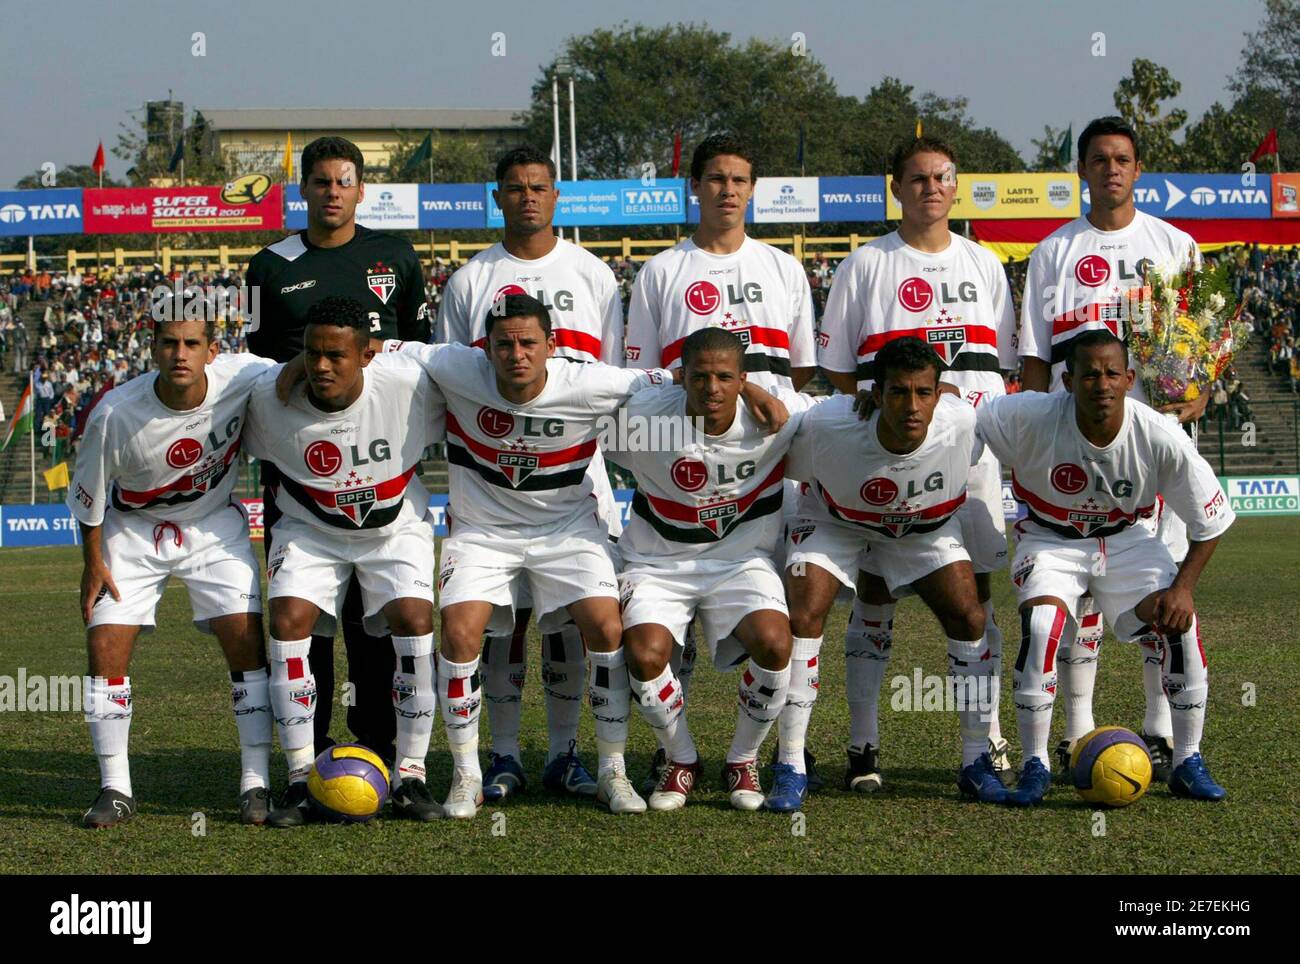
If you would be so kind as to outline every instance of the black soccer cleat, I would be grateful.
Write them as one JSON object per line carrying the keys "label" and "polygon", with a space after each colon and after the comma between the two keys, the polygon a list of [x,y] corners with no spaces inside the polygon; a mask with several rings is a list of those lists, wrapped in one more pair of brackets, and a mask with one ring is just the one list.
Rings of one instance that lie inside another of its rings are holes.
{"label": "black soccer cleat", "polygon": [[270,795],[265,787],[255,787],[243,792],[239,798],[239,819],[241,824],[245,825],[260,826],[266,823],[270,813]]}
{"label": "black soccer cleat", "polygon": [[392,793],[391,800],[394,813],[398,816],[428,822],[439,820],[445,816],[442,806],[434,800],[424,781],[414,777],[406,777]]}
{"label": "black soccer cleat", "polygon": [[1168,737],[1150,736],[1143,731],[1141,735],[1146,745],[1152,763],[1153,781],[1166,784],[1170,782],[1173,770],[1173,748],[1171,742]]}
{"label": "black soccer cleat", "polygon": [[656,750],[652,759],[649,773],[640,788],[640,795],[647,798],[654,792],[667,765],[666,751],[661,747]]}
{"label": "black soccer cleat", "polygon": [[314,820],[314,813],[305,780],[289,784],[281,797],[277,807],[270,812],[266,820],[266,825],[279,828],[289,828],[298,827]]}
{"label": "black soccer cleat", "polygon": [[1071,759],[1073,747],[1073,741],[1067,740],[1061,740],[1057,745],[1054,751],[1057,765],[1056,773],[1051,777],[1052,781],[1061,785],[1070,785],[1072,781]]}
{"label": "black soccer cleat", "polygon": [[878,765],[878,747],[867,743],[862,752],[856,752],[852,749],[847,750],[848,766],[844,779],[845,790],[863,793],[873,792],[881,788],[883,782]]}
{"label": "black soccer cleat", "polygon": [[137,808],[134,798],[109,787],[102,788],[95,801],[82,817],[82,825],[88,828],[106,828],[115,826],[128,820],[135,815]]}

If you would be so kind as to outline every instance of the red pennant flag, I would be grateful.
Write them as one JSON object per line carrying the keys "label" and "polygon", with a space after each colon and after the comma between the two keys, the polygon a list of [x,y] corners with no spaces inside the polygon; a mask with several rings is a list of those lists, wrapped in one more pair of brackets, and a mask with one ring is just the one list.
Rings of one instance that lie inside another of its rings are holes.
{"label": "red pennant flag", "polygon": [[93,171],[97,174],[102,174],[106,167],[105,156],[102,141],[100,141],[92,164]]}
{"label": "red pennant flag", "polygon": [[1279,153],[1278,147],[1277,132],[1275,128],[1271,128],[1250,157],[1252,163],[1257,161],[1262,157]]}
{"label": "red pennant flag", "polygon": [[679,176],[682,148],[682,144],[681,131],[675,132],[673,149],[672,172],[671,176],[675,178]]}

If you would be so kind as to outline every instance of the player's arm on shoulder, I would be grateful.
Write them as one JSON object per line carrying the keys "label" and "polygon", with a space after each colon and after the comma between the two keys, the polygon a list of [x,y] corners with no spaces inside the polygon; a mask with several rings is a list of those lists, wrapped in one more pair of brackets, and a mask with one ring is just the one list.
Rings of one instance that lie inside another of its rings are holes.
{"label": "player's arm on shoulder", "polygon": [[456,387],[475,377],[483,364],[487,363],[487,356],[479,349],[460,343],[427,343],[412,341],[388,340],[383,343],[383,351],[376,355],[376,359],[384,359],[381,364],[391,359],[394,353],[399,353],[402,358],[413,360],[420,365],[428,376],[441,386]]}
{"label": "player's arm on shoulder", "polygon": [[1021,436],[1021,413],[1030,399],[1021,394],[985,399],[978,408],[972,409],[975,417],[974,430],[976,438],[991,450],[999,460],[1005,462],[1012,461],[1018,446],[1028,444],[1026,439]]}
{"label": "player's arm on shoulder", "polygon": [[434,340],[441,343],[452,343],[471,344],[472,340],[470,336],[472,324],[468,314],[469,295],[464,267],[452,274],[443,287],[437,319]]}
{"label": "player's arm on shoulder", "polygon": [[[769,434],[778,432],[790,421],[790,411],[784,401],[763,389],[751,381],[746,381],[739,396],[750,413],[762,428]],[[790,398],[791,404],[800,404]]]}
{"label": "player's arm on shoulder", "polygon": [[251,388],[245,418],[242,447],[247,454],[255,458],[266,460],[270,458],[270,448],[268,441],[274,431],[270,424],[287,402],[289,394],[281,395],[281,374],[288,364],[272,368],[262,373]]}
{"label": "player's arm on shoulder", "polygon": [[675,384],[674,372],[660,368],[645,369],[635,368],[623,369],[597,362],[582,365],[581,375],[588,405],[595,414],[612,414],[637,392],[648,388]]}

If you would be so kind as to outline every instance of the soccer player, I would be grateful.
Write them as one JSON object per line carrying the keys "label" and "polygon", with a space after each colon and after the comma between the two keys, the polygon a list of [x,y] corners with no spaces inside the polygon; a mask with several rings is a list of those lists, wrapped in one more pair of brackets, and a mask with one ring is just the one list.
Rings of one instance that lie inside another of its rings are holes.
{"label": "soccer player", "polygon": [[[718,327],[736,334],[745,345],[744,368],[749,382],[770,392],[800,390],[815,373],[814,320],[810,285],[801,263],[783,251],[746,235],[745,215],[757,178],[751,149],[731,133],[717,133],[706,138],[694,149],[690,169],[690,189],[699,200],[700,222],[692,237],[651,258],[637,274],[629,301],[626,354],[629,367],[679,367],[684,338],[703,327]],[[816,698],[816,653],[798,651],[793,656],[788,700],[809,709]],[[688,633],[679,659],[684,701],[695,652]],[[782,759],[803,773],[815,760],[803,752],[782,755]],[[789,483],[782,508],[787,520],[794,516],[798,494],[793,482]],[[657,752],[650,781],[657,780],[665,755]],[[778,537],[775,553],[784,552],[784,542]],[[811,771],[814,790],[821,780]]]}
{"label": "soccer player", "polygon": [[250,547],[246,515],[231,495],[237,479],[247,402],[256,378],[273,364],[249,354],[220,354],[213,321],[158,321],[151,349],[156,369],[106,393],[91,414],[82,441],[67,504],[81,525],[84,563],[80,600],[87,633],[86,716],[101,772],[101,792],[82,818],[87,827],[109,827],[130,818],[136,812],[127,751],[134,702],[128,664],[138,635],[154,629],[156,608],[171,574],[187,586],[196,627],[217,637],[228,666],[241,755],[239,810],[241,824],[261,824],[267,819],[271,722],[258,567]]}
{"label": "soccer player", "polygon": [[[871,388],[875,353],[895,338],[918,337],[930,345],[943,363],[941,380],[958,388],[963,398],[974,407],[1005,393],[1001,370],[1016,368],[1014,311],[1005,272],[995,255],[949,230],[949,215],[957,186],[956,157],[950,146],[934,138],[917,138],[895,150],[891,160],[893,193],[902,212],[898,229],[856,250],[837,269],[820,329],[818,363],[837,390],[850,394]],[[846,633],[846,686],[850,715],[850,734],[845,788],[867,793],[880,787],[878,710],[881,687],[891,654],[894,602],[868,554]],[[996,770],[1009,770],[1008,743],[1002,738],[998,716],[1002,637],[993,609],[989,574],[1007,566],[1007,549],[1001,490],[1001,468],[988,450],[970,473],[969,495],[959,515],[986,620],[994,699],[989,748]],[[803,511],[825,518],[825,507],[812,498]]]}
{"label": "soccer player", "polygon": [[577,365],[552,357],[555,346],[549,310],[532,296],[509,294],[489,308],[485,321],[487,353],[457,345],[385,344],[417,359],[446,396],[448,457],[450,465],[450,536],[443,542],[438,579],[442,626],[439,670],[441,703],[454,765],[452,785],[444,807],[448,817],[471,819],[484,799],[477,748],[481,696],[478,667],[482,635],[493,618],[509,617],[516,580],[525,575],[543,634],[569,616],[575,621],[587,645],[590,668],[588,692],[595,722],[599,761],[596,801],[616,813],[643,811],[645,805],[627,780],[623,758],[629,702],[615,571],[604,531],[597,520],[593,481],[586,468],[598,443],[602,416],[609,417],[638,389],[672,380],[665,370],[629,371],[601,364]]}
{"label": "soccer player", "polygon": [[[306,145],[301,156],[302,196],[307,206],[308,227],[263,249],[251,260],[245,281],[258,299],[248,332],[249,351],[287,363],[302,351],[306,319],[312,306],[328,297],[348,297],[364,305],[371,337],[427,340],[430,328],[421,266],[410,242],[356,224],[355,209],[365,194],[362,153],[353,143],[341,137],[321,137]],[[369,637],[362,626],[360,585],[351,581],[342,618],[350,681],[355,685],[355,703],[347,709],[348,725],[358,740],[392,763],[395,730],[389,695],[393,657],[391,641]],[[316,708],[314,742],[317,753],[329,746],[334,682],[333,637],[314,635],[311,654],[321,692],[327,697]],[[279,515],[274,466],[263,466],[264,546],[268,559],[273,551],[272,532]]]}
{"label": "soccer player", "polygon": [[428,822],[442,816],[425,783],[425,761],[436,710],[435,669],[433,659],[433,531],[426,517],[429,499],[417,473],[423,449],[440,439],[444,408],[441,397],[416,363],[398,357],[372,365],[367,307],[352,298],[329,297],[311,306],[304,335],[305,387],[290,390],[287,406],[276,399],[276,379],[269,372],[252,391],[245,434],[248,452],[275,465],[279,475],[276,522],[268,568],[271,632],[271,699],[289,772],[289,786],[267,822],[275,827],[300,827],[311,815],[306,783],[314,758],[313,725],[318,689],[310,654],[314,627],[332,634],[350,580],[359,582],[362,615],[374,648],[384,647],[383,634],[391,630],[397,660],[388,677],[397,741],[391,781],[394,813]]}
{"label": "soccer player", "polygon": [[[733,808],[798,811],[807,790],[807,776],[792,766],[777,764],[772,794],[764,798],[756,763],[762,741],[786,704],[793,641],[780,576],[773,559],[773,547],[780,534],[786,458],[801,413],[815,404],[809,395],[785,393],[793,417],[774,435],[736,402],[746,385],[744,341],[722,328],[710,327],[694,331],[681,342],[682,385],[639,392],[619,414],[619,423],[632,427],[629,440],[609,450],[610,457],[631,471],[638,480],[631,521],[619,544],[624,563],[620,588],[628,678],[643,715],[667,750],[667,759],[648,802],[651,810],[681,809],[698,780],[701,764],[684,715],[681,683],[669,662],[675,645],[697,614],[716,668],[730,669],[749,659],[741,678],[736,730],[722,772]],[[696,419],[700,428],[632,445],[637,427],[689,426]]]}
{"label": "soccer player", "polygon": [[[796,647],[802,637],[820,645],[825,619],[841,585],[853,588],[862,554],[883,577],[889,598],[916,593],[937,616],[948,639],[949,672],[960,725],[963,752],[957,785],[965,796],[987,802],[1001,801],[1007,793],[995,771],[989,748],[989,729],[998,709],[989,628],[961,524],[962,507],[968,500],[969,479],[981,470],[983,446],[974,438],[975,409],[960,396],[940,398],[941,359],[927,343],[914,336],[892,338],[875,351],[870,368],[873,415],[864,424],[854,412],[854,396],[839,394],[805,415],[790,453],[789,473],[812,483],[803,505],[807,510],[820,503],[820,511],[798,520],[788,531],[786,586]],[[803,742],[804,728],[787,734],[789,707],[781,720],[781,745]]]}
{"label": "soccer player", "polygon": [[[1019,350],[1023,364],[1023,390],[1044,392],[1062,390],[1062,375],[1073,339],[1085,331],[1104,330],[1126,338],[1131,294],[1144,285],[1144,273],[1151,264],[1166,266],[1200,261],[1199,250],[1191,236],[1160,219],[1137,210],[1132,190],[1142,171],[1140,147],[1134,129],[1120,117],[1102,117],[1085,126],[1078,143],[1078,176],[1089,185],[1091,211],[1061,227],[1038,245],[1031,256],[1022,305]],[[1093,729],[1092,699],[1103,627],[1102,617],[1087,599],[1079,611],[1080,622],[1067,624],[1059,647],[1060,680],[1065,696],[1066,733],[1056,752],[1064,773],[1074,740]],[[1141,643],[1146,711],[1142,730],[1158,779],[1167,782],[1172,764],[1172,726],[1169,707],[1162,690],[1158,637],[1149,633]],[[1162,505],[1157,517],[1146,524],[1156,525],[1175,561],[1181,561],[1188,552],[1186,525]],[[1208,402],[1208,391],[1198,401],[1167,406],[1164,410],[1186,425],[1194,425]],[[1141,380],[1134,380],[1129,395],[1139,402],[1148,401]]]}
{"label": "soccer player", "polygon": [[[1026,760],[1010,803],[1029,806],[1040,801],[1051,783],[1048,739],[1057,678],[1055,660],[1066,626],[1084,594],[1090,592],[1121,641],[1154,632],[1159,642],[1163,688],[1171,709],[1174,766],[1168,783],[1174,795],[1215,802],[1227,795],[1210,775],[1199,752],[1208,692],[1206,660],[1193,594],[1202,572],[1234,516],[1212,470],[1177,425],[1129,396],[1134,379],[1124,342],[1105,329],[1086,331],[1072,340],[1066,357],[1065,393],[1018,393],[979,407],[977,433],[1012,469],[1016,496],[1028,504],[1029,516],[1017,525],[1020,536],[1012,569],[1021,618],[1021,643],[1014,674],[1014,701]],[[1140,520],[1152,517],[1162,496],[1187,523],[1191,546],[1180,567],[1160,538]]]}
{"label": "soccer player", "polygon": [[[623,360],[623,312],[616,279],[608,266],[583,248],[557,237],[552,226],[557,197],[555,162],[533,147],[509,150],[497,163],[494,197],[506,221],[503,240],[475,256],[451,276],[443,292],[436,333],[438,341],[485,346],[485,319],[492,304],[508,294],[529,294],[542,302],[551,314],[556,356],[580,364],[598,361],[621,367]],[[484,781],[485,800],[501,800],[525,788],[519,732],[527,664],[524,646],[531,609],[526,584],[520,586],[513,633],[484,639],[482,658],[482,689],[488,712],[491,741]],[[571,621],[543,638],[542,674],[546,703],[549,748],[542,786],[553,791],[592,796],[597,784],[577,755],[576,744],[585,678],[584,645],[575,623]],[[599,449],[589,463],[601,523],[610,538],[616,540],[623,526]]]}

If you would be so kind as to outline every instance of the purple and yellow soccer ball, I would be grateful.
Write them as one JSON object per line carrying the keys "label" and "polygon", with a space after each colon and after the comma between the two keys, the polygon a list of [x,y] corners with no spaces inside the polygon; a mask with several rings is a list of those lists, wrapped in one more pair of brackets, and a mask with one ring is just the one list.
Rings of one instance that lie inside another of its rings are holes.
{"label": "purple and yellow soccer ball", "polygon": [[315,806],[327,816],[346,822],[357,823],[369,821],[381,811],[389,795],[388,769],[380,757],[369,749],[359,744],[340,744],[327,749],[316,758],[307,781],[308,793]]}
{"label": "purple and yellow soccer ball", "polygon": [[1104,726],[1093,730],[1076,741],[1070,760],[1073,783],[1083,799],[1090,803],[1113,807],[1128,806],[1141,798],[1149,787],[1153,773],[1151,760],[1145,743],[1138,735],[1125,728],[1117,726]]}

